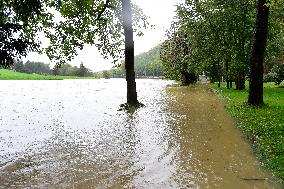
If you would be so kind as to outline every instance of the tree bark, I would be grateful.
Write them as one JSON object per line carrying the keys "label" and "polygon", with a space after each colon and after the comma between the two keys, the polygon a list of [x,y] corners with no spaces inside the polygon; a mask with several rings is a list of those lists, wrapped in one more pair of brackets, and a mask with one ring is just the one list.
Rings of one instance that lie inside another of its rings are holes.
{"label": "tree bark", "polygon": [[230,77],[230,83],[229,81],[230,85],[230,89],[233,88],[233,81],[231,75]]}
{"label": "tree bark", "polygon": [[182,81],[181,85],[184,86],[185,86],[190,84],[190,75],[187,69],[188,66],[187,63],[183,63],[182,68],[182,73],[181,71],[182,77]]}
{"label": "tree bark", "polygon": [[266,5],[266,0],[258,0],[257,9],[257,10],[254,39],[253,44],[251,57],[250,64],[250,80],[249,93],[248,104],[251,105],[257,106],[258,105],[262,105],[263,103],[263,63],[265,50],[267,41],[268,29],[268,25],[269,9]]}
{"label": "tree bark", "polygon": [[127,103],[133,105],[138,104],[136,88],[135,76],[134,67],[134,50],[133,31],[132,23],[133,23],[132,17],[132,13],[130,0],[122,0],[122,6],[123,22],[123,26],[125,38],[125,69],[126,73],[127,89]]}
{"label": "tree bark", "polygon": [[235,82],[236,86],[236,90],[244,90],[245,88],[245,76],[240,72],[239,72]]}
{"label": "tree bark", "polygon": [[229,80],[229,68],[228,61],[227,59],[225,63],[226,73],[226,77],[227,89],[231,88],[230,87],[229,83],[230,85]]}

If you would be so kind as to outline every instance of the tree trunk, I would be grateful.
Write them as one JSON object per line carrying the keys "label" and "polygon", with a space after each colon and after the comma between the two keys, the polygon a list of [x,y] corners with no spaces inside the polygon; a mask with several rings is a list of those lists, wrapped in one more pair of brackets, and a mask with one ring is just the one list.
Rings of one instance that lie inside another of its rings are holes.
{"label": "tree trunk", "polygon": [[229,68],[228,61],[227,59],[225,63],[226,73],[226,77],[227,89],[231,88],[230,87],[229,82]]}
{"label": "tree trunk", "polygon": [[181,73],[182,77],[182,81],[181,85],[184,86],[188,85],[192,82],[190,80],[191,78],[190,73],[188,71],[188,67],[187,63],[183,63],[182,67],[182,71]]}
{"label": "tree trunk", "polygon": [[269,8],[265,5],[266,1],[267,0],[258,0],[257,11],[255,30],[252,52],[250,63],[250,80],[249,93],[248,104],[251,105],[257,106],[258,105],[262,105],[263,103],[263,63],[265,50],[267,41],[268,27]]}
{"label": "tree trunk", "polygon": [[183,71],[182,74],[182,80],[181,85],[184,86],[191,84],[190,83],[190,76],[188,72],[187,71]]}
{"label": "tree trunk", "polygon": [[236,86],[236,90],[244,90],[245,88],[245,78],[242,73],[239,72],[235,82]]}
{"label": "tree trunk", "polygon": [[227,76],[227,80],[226,83],[227,89],[230,89],[230,82]]}
{"label": "tree trunk", "polygon": [[123,22],[123,26],[125,38],[125,69],[126,73],[127,89],[127,103],[130,104],[134,105],[138,103],[137,97],[136,86],[135,78],[134,65],[134,43],[133,38],[132,17],[132,13],[130,0],[122,0],[122,6]]}

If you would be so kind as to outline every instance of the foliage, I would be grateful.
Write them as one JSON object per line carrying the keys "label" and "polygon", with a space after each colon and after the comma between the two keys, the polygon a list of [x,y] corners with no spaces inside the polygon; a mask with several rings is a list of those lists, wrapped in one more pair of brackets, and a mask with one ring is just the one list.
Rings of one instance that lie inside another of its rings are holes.
{"label": "foliage", "polygon": [[102,77],[106,79],[109,79],[110,77],[110,73],[108,71],[104,70],[102,74]]}
{"label": "foliage", "polygon": [[283,58],[284,35],[284,28],[283,22],[284,24],[283,9],[283,1],[277,1],[273,0],[275,1],[270,1],[272,5],[269,6],[270,10],[269,19],[269,26],[268,41],[268,45],[266,49],[265,63],[269,70],[270,69],[279,61],[279,59]]}
{"label": "foliage", "polygon": [[50,75],[70,76],[88,77],[92,77],[94,75],[93,74],[90,69],[86,68],[81,62],[79,69],[77,66],[73,66],[69,64],[65,64],[59,67],[56,67],[56,66],[52,69],[51,69],[49,64],[47,64],[40,62],[26,61],[28,62],[24,63],[21,61],[15,61],[15,62],[11,68],[18,72],[31,74]]}
{"label": "foliage", "polygon": [[[4,67],[8,67],[13,64],[13,59],[25,56],[28,52],[37,50],[40,51],[39,47],[40,43],[37,37],[40,32],[44,32],[51,45],[44,50],[51,60],[53,60],[60,65],[69,61],[76,55],[78,50],[83,49],[84,44],[96,45],[104,57],[112,57],[115,61],[119,59],[123,56],[123,45],[124,41],[122,27],[122,13],[121,1],[117,0],[80,1],[78,0],[55,1],[51,0],[27,0],[23,1],[13,0],[0,1],[0,55],[0,64]],[[132,6],[133,10],[134,30],[138,36],[142,35],[142,29],[148,26],[147,18],[139,7],[133,4]]]}
{"label": "foliage", "polygon": [[161,48],[159,44],[158,46],[155,47],[146,52],[140,54],[136,56],[135,57],[135,72],[137,76],[137,77],[150,76],[161,76],[163,75],[163,71],[161,62],[159,61],[160,59],[160,52]]}
{"label": "foliage", "polygon": [[[95,45],[104,57],[112,57],[114,61],[121,59],[123,55],[124,34],[122,24],[122,8],[121,1],[117,0],[108,0],[105,2],[104,0],[92,1],[67,0],[65,1],[54,1],[50,0],[45,4],[59,15],[61,19],[56,22],[52,22],[44,31],[46,35],[50,40],[51,45],[46,50],[47,55],[58,63],[60,64],[71,60],[77,53],[77,51],[83,49],[85,44]],[[132,7],[133,11],[134,31],[138,36],[142,35],[142,28],[146,28],[148,25],[147,18],[139,7],[133,4]]]}
{"label": "foliage", "polygon": [[276,84],[276,85],[280,85],[280,84],[284,79],[284,64],[276,64],[273,68],[272,67],[271,74],[273,74],[273,82],[277,83]]}
{"label": "foliage", "polygon": [[226,97],[227,101],[226,108],[238,121],[238,125],[241,129],[252,142],[260,159],[264,164],[268,168],[275,172],[283,181],[284,177],[284,123],[284,119],[283,115],[284,111],[284,88],[276,87],[272,83],[268,83],[264,85],[264,98],[268,105],[265,105],[261,107],[250,107],[245,104],[246,99],[248,95],[248,91],[238,91],[230,89],[225,89],[225,87],[219,88],[215,85],[213,86],[222,96]]}
{"label": "foliage", "polygon": [[[146,63],[144,68],[145,72],[144,70],[144,76],[148,77],[151,76],[157,77],[159,76],[163,76],[163,68],[162,61],[160,60],[155,60],[151,62]],[[138,77],[142,77],[143,76],[143,72],[139,72],[137,67],[137,75]]]}
{"label": "foliage", "polygon": [[[146,77],[159,76],[163,76],[163,68],[162,63],[160,60],[160,47],[159,45],[155,47],[148,51],[135,56],[135,62],[134,66],[136,76],[139,77]],[[120,78],[125,77],[124,62],[121,63],[123,64],[114,66],[109,72],[110,72],[110,76],[116,78]]]}
{"label": "foliage", "polygon": [[172,31],[168,31],[168,38],[162,45],[161,55],[161,59],[163,64],[165,75],[166,78],[182,81],[183,73],[188,71],[189,68],[193,69],[191,65],[190,67],[189,55],[190,57],[190,47],[188,38],[186,36],[179,28],[176,24],[172,24]]}
{"label": "foliage", "polygon": [[273,82],[276,75],[275,74],[270,72],[271,73],[269,73],[263,76],[265,77],[263,79],[264,83],[270,82]]}
{"label": "foliage", "polygon": [[14,61],[12,68],[13,69],[18,72],[25,73],[26,69],[25,71],[25,66],[23,62],[24,61]]}
{"label": "foliage", "polygon": [[[255,0],[229,0],[225,1],[213,0],[200,1],[192,0],[184,0],[184,2],[177,7],[177,16],[172,27],[168,33],[168,39],[164,44],[164,48],[162,54],[165,67],[166,75],[175,79],[180,79],[180,74],[182,69],[181,65],[185,59],[190,69],[208,73],[212,82],[221,81],[222,77],[227,81],[236,81],[238,90],[244,86],[245,78],[249,72],[249,66],[253,33],[256,14]],[[268,68],[271,68],[279,58],[283,57],[283,45],[284,41],[283,34],[283,16],[281,16],[281,2],[275,2],[271,8],[269,27],[268,43],[265,60]],[[190,49],[188,53],[184,53],[181,50],[182,45],[178,45],[178,40],[184,41]]]}
{"label": "foliage", "polygon": [[14,61],[13,66],[11,68],[18,72],[31,74],[34,73],[44,75],[52,75],[52,71],[49,64],[47,64],[40,62],[28,61],[25,63],[24,63],[21,61]]}
{"label": "foliage", "polygon": [[49,64],[47,64],[40,62],[35,62],[27,61],[24,65],[24,72],[27,73],[32,74],[30,73],[42,74],[40,75],[46,74],[51,75],[52,73],[52,71],[50,69]]}
{"label": "foliage", "polygon": [[70,76],[87,77],[92,77],[93,75],[93,73],[81,63],[79,69],[77,66],[73,66],[69,64],[65,64],[58,67],[59,66],[55,66],[53,70],[53,74],[55,75],[64,76]]}
{"label": "foliage", "polygon": [[230,75],[231,78],[244,77],[248,72],[248,67],[250,51],[250,46],[254,20],[254,2],[248,0],[226,1],[211,0],[209,1],[201,1],[187,0],[186,2],[178,7],[178,17],[181,30],[187,37],[190,42],[191,51],[190,58],[192,62],[196,62],[199,68],[204,71],[207,71],[212,81],[217,81],[221,79],[221,76]]}
{"label": "foliage", "polygon": [[35,33],[40,30],[38,25],[36,23],[40,20],[44,21],[46,15],[42,13],[43,9],[42,5],[43,1],[41,0],[27,0],[23,1],[15,0],[1,0],[0,5],[0,66],[6,68],[13,64],[13,59],[20,58],[21,56],[25,56],[28,52],[37,50],[39,45],[37,38],[35,37]]}
{"label": "foliage", "polygon": [[84,63],[81,63],[79,69],[77,77],[78,76],[83,77],[87,77],[92,76],[92,73],[90,69],[86,68],[83,64]]}
{"label": "foliage", "polygon": [[110,70],[109,69],[109,74],[111,78],[125,78],[125,74],[124,63],[123,65],[115,66]]}
{"label": "foliage", "polygon": [[56,76],[46,75],[32,74],[22,73],[16,72],[12,70],[2,69],[0,69],[0,80],[55,80],[72,79],[78,79],[83,77],[67,76]]}

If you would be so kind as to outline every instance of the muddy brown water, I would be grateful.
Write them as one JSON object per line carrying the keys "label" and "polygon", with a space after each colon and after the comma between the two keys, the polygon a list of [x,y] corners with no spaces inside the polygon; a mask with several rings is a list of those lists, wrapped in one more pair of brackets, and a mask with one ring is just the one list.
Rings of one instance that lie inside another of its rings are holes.
{"label": "muddy brown water", "polygon": [[[181,164],[185,172],[190,172],[194,174],[192,188],[221,188],[236,189],[282,188],[270,174],[262,169],[259,163],[254,156],[251,147],[239,130],[235,127],[233,119],[224,111],[224,104],[219,97],[216,96],[208,86],[199,84],[191,87],[173,87],[168,90],[170,95],[175,97],[174,102],[170,108],[171,111],[184,116],[177,124],[179,129],[181,144],[180,152]],[[187,153],[191,153],[190,160],[186,160],[188,157]]]}
{"label": "muddy brown water", "polygon": [[125,81],[121,79],[111,79],[109,80],[75,80],[53,81],[0,81],[0,188],[102,188],[222,188],[280,188],[274,181],[271,175],[262,170],[253,155],[249,145],[242,137],[240,132],[233,126],[233,121],[224,111],[223,106],[215,95],[207,89],[199,86],[191,88],[177,87],[166,87],[174,82],[158,80],[137,80],[137,87],[140,100],[146,105],[132,114],[117,111],[120,104],[125,102]]}

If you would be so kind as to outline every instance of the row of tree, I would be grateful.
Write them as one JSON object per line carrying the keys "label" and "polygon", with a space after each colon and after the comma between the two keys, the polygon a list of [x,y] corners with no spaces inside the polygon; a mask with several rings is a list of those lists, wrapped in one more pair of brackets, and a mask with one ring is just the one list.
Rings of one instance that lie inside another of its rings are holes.
{"label": "row of tree", "polygon": [[16,71],[18,72],[31,74],[35,73],[36,74],[47,75],[51,75],[70,76],[89,77],[95,76],[94,75],[90,69],[86,68],[83,64],[82,62],[79,67],[70,65],[71,64],[65,64],[60,66],[56,66],[52,69],[50,68],[50,64],[48,64],[40,62],[26,61],[28,62],[24,63],[21,61],[15,61],[12,67],[11,68]]}
{"label": "row of tree", "polygon": [[281,16],[281,12],[283,5],[282,1],[274,1],[258,0],[257,7],[254,0],[225,0],[227,1],[213,0],[200,1],[194,0],[184,0],[186,1],[177,7],[177,18],[168,32],[168,38],[162,45],[161,58],[164,64],[166,76],[175,79],[182,80],[184,84],[191,83],[196,81],[196,74],[203,72],[208,73],[211,82],[221,82],[222,78],[226,79],[228,88],[232,87],[232,82],[236,82],[236,89],[241,90],[245,88],[245,82],[246,78],[250,78],[250,91],[249,104],[258,105],[263,103],[262,91],[263,85],[263,59],[269,71],[283,56],[284,34],[283,16]]}

